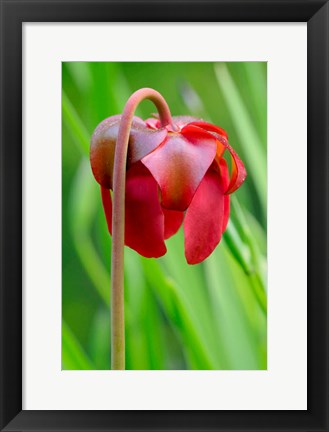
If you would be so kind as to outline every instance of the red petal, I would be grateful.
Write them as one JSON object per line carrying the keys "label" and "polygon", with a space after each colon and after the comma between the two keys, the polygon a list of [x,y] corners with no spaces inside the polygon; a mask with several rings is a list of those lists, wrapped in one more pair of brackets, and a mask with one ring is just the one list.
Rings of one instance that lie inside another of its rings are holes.
{"label": "red petal", "polygon": [[[133,249],[145,257],[160,257],[166,253],[166,247],[164,241],[164,217],[158,197],[158,185],[148,171],[142,164],[139,163],[132,166],[127,173],[126,185],[125,212],[125,244]],[[112,208],[110,192],[109,190],[102,188],[102,196],[104,208],[110,233],[112,232]]]}
{"label": "red petal", "polygon": [[[229,194],[233,192],[239,188],[244,181],[247,174],[243,163],[228,142],[228,138],[227,134],[225,130],[219,127],[206,122],[195,122],[191,124],[193,124],[208,131],[219,135],[218,138],[222,145],[229,150],[232,160],[232,171],[231,180],[225,193]],[[218,156],[221,156],[222,151],[218,147]]]}
{"label": "red petal", "polygon": [[112,205],[111,194],[110,190],[105,188],[101,185],[101,194],[104,211],[106,218],[108,229],[110,233],[111,235],[112,233]]}
{"label": "red petal", "polygon": [[96,128],[92,135],[90,149],[90,160],[93,173],[96,180],[100,185],[107,189],[111,188],[112,184],[112,179],[114,158],[115,146],[119,122],[120,124],[121,115],[117,115],[108,118],[102,121]]}
{"label": "red petal", "polygon": [[164,238],[167,239],[174,235],[177,232],[181,225],[183,221],[184,217],[184,212],[177,211],[165,209],[166,208],[162,208],[162,209],[164,216]]}
{"label": "red petal", "polygon": [[[172,118],[173,124],[179,128],[180,129],[190,123],[195,122],[202,121],[199,119],[194,117],[188,116],[173,116]],[[153,114],[154,118],[150,118],[144,121],[149,128],[154,129],[158,129],[161,127],[161,123],[158,117],[159,117],[158,114]],[[166,127],[170,130],[170,125]]]}
{"label": "red petal", "polygon": [[[221,158],[219,162],[220,171],[221,177],[221,181],[223,186],[223,190],[226,191],[229,184],[229,172],[227,164],[225,160],[226,159]],[[223,232],[225,231],[229,220],[230,212],[230,195],[226,194],[224,196],[224,213],[222,231]]]}
{"label": "red petal", "polygon": [[244,181],[247,175],[246,170],[243,163],[231,146],[227,143],[227,147],[231,155],[232,164],[232,168],[231,179],[227,189],[225,193],[229,194],[233,192],[239,188]]}
{"label": "red petal", "polygon": [[197,190],[187,211],[184,223],[185,245],[185,254],[188,264],[195,264],[199,263],[205,259],[210,255],[221,239],[224,216],[224,194],[223,185],[220,179],[219,173],[214,170],[209,170],[204,177]]}
{"label": "red petal", "polygon": [[218,134],[228,139],[228,137],[227,132],[223,129],[210,123],[202,121],[194,121],[192,124],[197,126],[208,131],[217,133]]}
{"label": "red petal", "polygon": [[[188,123],[187,127],[192,126],[195,128],[197,128],[202,131],[207,133],[211,136],[216,138],[217,148],[216,153],[216,157],[219,159],[223,154],[226,148],[224,144],[220,141],[223,137],[217,133],[214,133],[208,130],[202,128],[200,125],[208,125],[221,130],[226,134],[226,132],[220,128],[218,128],[214,126],[204,122],[193,122],[189,124]],[[185,130],[185,126],[182,130],[183,134]]]}
{"label": "red petal", "polygon": [[230,211],[230,195],[224,195],[224,215],[223,220],[222,233],[224,233],[227,227],[229,221]]}
{"label": "red petal", "polygon": [[[120,124],[121,116],[117,115],[106,119],[98,125],[94,132],[91,140],[90,155],[90,159],[93,173],[99,184],[108,189],[112,188],[112,181],[114,160],[115,148]],[[130,135],[127,159],[127,167],[139,160],[152,151],[162,143],[167,134],[167,130],[163,128],[158,130],[150,130],[140,118],[134,116],[133,120]]]}
{"label": "red petal", "polygon": [[145,167],[140,163],[132,166],[127,175],[126,192],[125,241],[127,245],[145,257],[160,257],[166,253],[166,247],[164,241],[164,216],[159,202],[158,193],[158,186],[156,182]]}
{"label": "red petal", "polygon": [[149,170],[158,183],[161,191],[162,202],[162,206],[168,209],[183,211],[188,207],[199,184],[214,159],[216,152],[216,139],[209,134],[194,126],[186,126],[183,133],[169,133],[166,140],[154,151],[142,159],[143,163]]}
{"label": "red petal", "polygon": [[127,158],[128,166],[140,160],[149,153],[158,147],[165,139],[167,135],[167,131],[165,128],[154,130],[150,129],[144,125],[139,125],[135,124],[131,130],[128,150],[128,154]]}

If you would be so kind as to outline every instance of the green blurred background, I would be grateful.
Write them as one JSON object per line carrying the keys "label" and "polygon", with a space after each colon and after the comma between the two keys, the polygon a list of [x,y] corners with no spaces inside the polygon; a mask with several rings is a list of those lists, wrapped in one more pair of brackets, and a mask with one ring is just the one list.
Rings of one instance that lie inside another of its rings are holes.
{"label": "green blurred background", "polygon": [[[93,130],[104,118],[122,112],[125,103],[132,92],[143,87],[153,87],[165,97],[173,115],[190,115],[203,118],[225,129],[228,133],[230,142],[246,165],[248,175],[244,184],[232,197],[232,207],[229,225],[220,244],[209,258],[199,265],[189,266],[185,263],[182,229],[167,242],[167,254],[159,259],[145,259],[129,248],[125,251],[126,369],[267,369],[266,225],[267,159],[267,67],[265,62],[206,63],[148,62],[141,63],[65,62],[62,66],[62,326],[62,369],[110,369],[110,281],[111,239],[108,233],[102,207],[99,187],[93,177],[89,162],[89,142]],[[151,102],[145,101],[139,107],[135,114],[145,119],[157,110]]]}

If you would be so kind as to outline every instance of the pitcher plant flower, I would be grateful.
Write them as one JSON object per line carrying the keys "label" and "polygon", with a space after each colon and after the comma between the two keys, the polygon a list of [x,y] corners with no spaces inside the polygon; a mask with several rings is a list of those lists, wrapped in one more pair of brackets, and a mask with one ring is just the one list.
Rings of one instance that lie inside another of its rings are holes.
{"label": "pitcher plant flower", "polygon": [[[165,240],[174,235],[183,223],[185,238],[185,256],[189,264],[197,264],[209,256],[219,242],[228,222],[230,209],[230,194],[240,186],[246,177],[246,173],[243,163],[228,143],[228,137],[223,129],[192,117],[172,117],[172,124],[162,127],[160,121],[156,118],[144,120],[134,116],[130,132],[126,172],[125,221],[125,244],[145,257],[160,257],[166,253]],[[113,190],[113,170],[115,150],[121,116],[114,116],[106,119],[96,128],[91,141],[91,163],[94,175],[101,187],[102,199],[109,231],[112,232],[112,202],[110,190]],[[232,158],[232,172],[230,176],[226,160],[223,156],[226,149]]]}
{"label": "pitcher plant flower", "polygon": [[[123,244],[128,246],[145,257],[160,257],[166,253],[165,241],[176,233],[183,224],[184,232],[185,256],[188,264],[198,264],[208,257],[219,243],[228,223],[230,211],[230,194],[238,189],[246,178],[246,171],[242,162],[229,143],[227,133],[222,128],[193,117],[185,116],[172,117],[165,101],[159,93],[151,89],[141,89],[134,93],[128,101],[123,114],[110,117],[101,122],[94,131],[91,141],[90,154],[91,167],[95,178],[101,187],[102,201],[109,231],[113,235],[112,250],[112,297],[111,304],[117,300],[116,294],[120,291],[115,289],[116,284],[122,284],[121,297],[123,290]],[[152,100],[159,111],[159,117],[150,118],[145,121],[133,115],[140,101],[146,98]],[[112,349],[122,350],[122,340],[114,347],[116,335],[112,333]],[[230,169],[226,160],[226,154],[231,158]],[[116,324],[112,312],[112,326]],[[112,368],[116,366],[112,359]]]}

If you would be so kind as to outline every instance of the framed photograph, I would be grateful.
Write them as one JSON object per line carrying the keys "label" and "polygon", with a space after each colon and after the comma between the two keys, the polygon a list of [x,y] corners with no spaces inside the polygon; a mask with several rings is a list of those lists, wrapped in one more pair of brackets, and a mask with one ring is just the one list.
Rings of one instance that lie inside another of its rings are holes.
{"label": "framed photograph", "polygon": [[1,1],[1,201],[1,430],[105,431],[126,430],[203,430],[328,431],[328,90],[329,6],[327,1],[217,1],[213,2],[73,1]]}

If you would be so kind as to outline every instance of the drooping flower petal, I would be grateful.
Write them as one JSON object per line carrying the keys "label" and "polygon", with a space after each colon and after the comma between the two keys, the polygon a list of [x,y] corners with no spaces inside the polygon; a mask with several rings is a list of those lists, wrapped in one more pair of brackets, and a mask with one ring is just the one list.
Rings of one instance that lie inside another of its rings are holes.
{"label": "drooping flower petal", "polygon": [[223,129],[210,123],[202,121],[196,120],[198,121],[194,121],[190,124],[195,125],[205,130],[212,132],[214,132],[222,136],[228,140],[228,136],[226,131]]}
{"label": "drooping flower petal", "polygon": [[106,219],[108,229],[110,233],[111,235],[112,233],[112,203],[111,194],[110,190],[102,186],[101,187],[101,195],[103,207]]}
{"label": "drooping flower petal", "polygon": [[[218,134],[220,133],[215,133],[202,128],[202,125],[207,125],[214,126],[209,124],[202,121],[195,121],[185,126],[182,130],[183,133],[185,129],[185,127],[188,127],[193,126],[194,128],[198,128],[202,131],[207,133],[210,135],[215,137],[217,142],[216,157],[219,159],[223,154],[226,148],[226,147],[220,140],[221,135]],[[226,134],[226,133],[223,129],[219,128],[218,129],[222,131]]]}
{"label": "drooping flower petal", "polygon": [[141,254],[146,257],[160,257],[166,253],[166,247],[164,241],[164,216],[159,202],[158,193],[158,186],[156,182],[145,167],[140,162],[133,165],[127,173],[126,194],[126,205],[125,209],[126,213],[125,238],[126,244]]}
{"label": "drooping flower petal", "polygon": [[[158,198],[158,186],[156,182],[145,167],[140,162],[133,165],[127,173],[126,186],[125,209],[125,244],[133,249],[145,257],[160,257],[166,253],[166,247],[164,241],[164,216]],[[112,205],[110,191],[102,187],[102,198],[108,226],[110,233],[112,232]]]}
{"label": "drooping flower petal", "polygon": [[[223,188],[224,191],[226,191],[228,187],[229,183],[229,170],[226,162],[224,158],[221,158],[219,162],[220,173],[221,177],[221,181]],[[223,200],[224,198],[224,214],[223,218],[222,233],[226,230],[229,219],[230,213],[230,195],[226,194],[225,194]]]}
{"label": "drooping flower petal", "polygon": [[232,193],[239,188],[244,181],[247,175],[246,170],[243,163],[231,146],[229,145],[225,139],[224,140],[226,141],[226,145],[231,155],[232,165],[232,169],[230,182],[227,189],[225,193],[227,194],[231,194]]}
{"label": "drooping flower petal", "polygon": [[[96,179],[101,185],[108,189],[112,189],[112,183],[115,148],[120,124],[121,116],[113,116],[101,122],[94,132],[91,140],[90,155],[90,159],[93,172]],[[134,117],[132,124],[129,141],[127,160],[127,169],[132,164],[138,161],[153,150],[162,143],[168,133],[166,129],[151,130],[147,127],[144,121],[137,117]]]}
{"label": "drooping flower petal", "polygon": [[209,169],[199,186],[187,211],[184,223],[185,245],[185,253],[186,259],[189,264],[195,264],[199,263],[208,257],[212,252],[219,242],[221,238],[224,219],[224,188],[219,173],[212,169]]}
{"label": "drooping flower petal", "polygon": [[[191,116],[174,116],[173,115],[172,120],[174,127],[173,129],[171,125],[166,126],[167,130],[173,132],[177,132],[177,127],[179,131],[180,130],[185,126],[189,124],[193,124],[196,122],[201,122],[203,121],[199,119]],[[145,122],[145,123],[149,128],[154,129],[160,129],[161,127],[161,122],[160,122],[158,114],[153,114],[154,118],[148,118]]]}
{"label": "drooping flower petal", "polygon": [[[227,134],[225,130],[219,127],[209,123],[205,122],[194,122],[193,124],[205,130],[213,133],[217,137],[219,141],[230,153],[232,161],[232,168],[231,179],[227,189],[225,193],[229,194],[233,192],[239,188],[244,181],[247,174],[243,163],[239,157],[233,149],[228,142],[228,138]],[[220,147],[216,153],[222,153]]]}
{"label": "drooping flower petal", "polygon": [[184,217],[184,212],[177,211],[173,210],[170,210],[163,208],[162,209],[164,216],[164,238],[167,239],[174,235],[178,230],[182,224]]}
{"label": "drooping flower petal", "polygon": [[108,189],[112,187],[112,179],[114,158],[115,146],[119,122],[120,124],[121,115],[116,115],[103,120],[97,127],[94,132],[91,139],[90,154],[90,161],[92,170],[95,178],[98,183],[105,188]]}
{"label": "drooping flower petal", "polygon": [[143,163],[149,170],[158,183],[161,191],[162,206],[167,209],[183,211],[188,207],[199,184],[215,157],[216,153],[216,139],[197,127],[192,126],[190,127],[185,127],[181,133],[169,133],[165,141],[154,151],[142,159]]}
{"label": "drooping flower petal", "polygon": [[159,146],[165,139],[167,135],[167,131],[165,128],[154,130],[147,128],[145,124],[143,125],[137,125],[131,129],[128,150],[127,162],[129,168],[129,165],[141,160],[145,156],[151,152]]}

